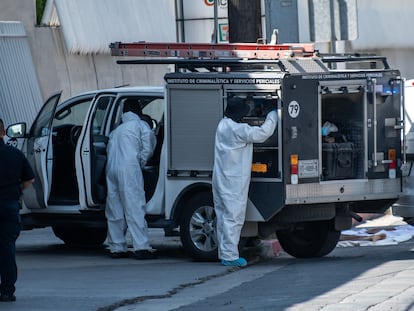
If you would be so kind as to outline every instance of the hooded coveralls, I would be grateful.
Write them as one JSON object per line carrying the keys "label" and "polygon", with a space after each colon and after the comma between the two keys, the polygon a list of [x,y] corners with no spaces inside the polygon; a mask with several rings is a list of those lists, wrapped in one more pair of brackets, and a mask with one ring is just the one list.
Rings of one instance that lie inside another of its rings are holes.
{"label": "hooded coveralls", "polygon": [[222,260],[231,261],[239,259],[238,246],[241,230],[244,223],[247,204],[249,186],[250,182],[253,151],[253,143],[261,143],[268,139],[273,133],[276,127],[277,121],[277,116],[276,111],[271,111],[267,116],[265,122],[260,126],[253,126],[243,123],[238,123],[225,116],[220,122],[217,128],[215,140],[215,153],[212,183],[213,187],[213,195],[215,210],[217,218],[217,233],[219,245],[219,258]]}
{"label": "hooded coveralls", "polygon": [[106,171],[106,178],[108,191],[106,205],[106,214],[108,226],[108,243],[111,252],[127,252],[127,242],[125,236],[127,228],[131,234],[134,251],[151,249],[148,239],[148,231],[147,224],[145,220],[145,207],[146,201],[145,196],[143,175],[141,170],[147,161],[151,156],[155,147],[156,139],[154,134],[147,123],[139,118],[139,116],[132,112],[127,112],[122,115],[122,122],[110,135],[107,150],[108,155]]}

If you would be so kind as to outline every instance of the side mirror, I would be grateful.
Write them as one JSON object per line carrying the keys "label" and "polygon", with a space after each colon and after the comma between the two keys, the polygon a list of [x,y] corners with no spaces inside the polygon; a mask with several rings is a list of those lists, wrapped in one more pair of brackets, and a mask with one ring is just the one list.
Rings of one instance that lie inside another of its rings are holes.
{"label": "side mirror", "polygon": [[8,127],[6,131],[6,135],[11,138],[22,138],[26,136],[26,123],[18,123],[8,126]]}

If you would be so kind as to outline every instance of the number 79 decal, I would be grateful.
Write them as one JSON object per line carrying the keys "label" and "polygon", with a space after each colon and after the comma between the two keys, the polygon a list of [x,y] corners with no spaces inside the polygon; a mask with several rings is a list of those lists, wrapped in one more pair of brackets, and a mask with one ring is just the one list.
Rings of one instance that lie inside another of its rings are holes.
{"label": "number 79 decal", "polygon": [[299,114],[300,110],[300,106],[299,106],[298,102],[294,101],[291,101],[288,106],[288,112],[291,118],[296,118]]}

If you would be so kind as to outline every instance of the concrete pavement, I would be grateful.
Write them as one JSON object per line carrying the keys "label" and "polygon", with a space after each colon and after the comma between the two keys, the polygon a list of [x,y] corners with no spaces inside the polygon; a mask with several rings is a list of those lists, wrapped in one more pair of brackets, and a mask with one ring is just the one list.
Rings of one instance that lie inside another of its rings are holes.
{"label": "concrete pavement", "polygon": [[[278,270],[283,269],[286,265],[285,259],[291,257],[282,251],[276,240],[269,240],[266,245],[272,249],[265,250],[267,255],[272,254],[279,257],[266,264],[253,264],[244,269],[234,269],[227,274],[213,277],[211,279],[181,289],[174,294],[168,297],[149,299],[134,305],[127,305],[116,309],[116,311],[132,311],[145,310],[147,311],[183,309],[187,310],[185,306],[196,306],[198,302],[204,299],[212,300],[216,296],[224,295],[223,293],[230,292],[239,287],[246,287],[269,275],[276,275]],[[356,310],[366,310],[355,306],[363,306],[364,297],[359,297],[357,302],[347,301],[345,297],[344,289],[341,285],[340,289],[332,289],[332,297],[330,297],[331,292],[313,299],[308,303],[306,302],[297,308],[291,307],[287,310],[314,310],[308,306],[323,305],[326,299],[328,306],[330,301],[335,301],[335,299],[345,299],[346,304],[327,307],[326,310],[336,310],[334,311],[348,310],[353,305]],[[401,217],[397,217],[390,214],[387,214],[380,217],[373,215],[373,218],[369,217],[360,224],[356,225],[354,229],[375,228],[388,228],[392,227],[405,226],[406,224]],[[411,299],[414,289],[409,286],[403,292],[398,294],[396,291],[401,290],[401,286],[398,286],[393,289],[393,298],[387,301],[381,303],[381,307],[391,308],[386,310],[394,310],[390,307],[394,304],[407,305],[407,299]],[[405,282],[404,269],[409,269],[414,263],[408,262],[403,262],[409,266],[399,270],[395,267],[391,268],[401,271],[391,280],[384,278],[383,282],[389,281],[397,285]],[[384,290],[388,291],[388,286],[384,288],[383,284],[377,287],[375,285],[368,282],[370,289],[372,295],[370,299],[365,299],[366,303],[372,303],[376,296],[374,295],[382,295]],[[371,271],[367,271],[367,275],[381,274],[376,268]],[[357,286],[363,286],[367,282],[363,282]],[[382,310],[379,306],[372,310]],[[227,308],[223,308],[226,310],[232,310]]]}

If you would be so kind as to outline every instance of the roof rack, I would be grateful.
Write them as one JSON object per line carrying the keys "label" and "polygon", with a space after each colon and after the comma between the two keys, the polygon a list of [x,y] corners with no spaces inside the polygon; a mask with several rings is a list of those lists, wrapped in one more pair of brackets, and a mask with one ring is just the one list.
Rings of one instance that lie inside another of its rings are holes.
{"label": "roof rack", "polygon": [[277,60],[253,60],[231,59],[191,59],[164,58],[160,59],[144,59],[122,60],[117,61],[118,64],[140,64],[144,65],[153,64],[170,64],[175,65],[175,72],[185,69],[191,72],[196,72],[203,68],[211,72],[221,71],[222,72],[228,71],[229,68],[245,68],[243,69],[253,68],[259,66],[267,66],[268,68],[273,70],[278,69],[285,72],[285,67],[281,61]]}
{"label": "roof rack", "polygon": [[353,54],[320,54],[321,59],[324,63],[328,64],[339,63],[354,63],[358,62],[371,63],[373,68],[376,63],[381,62],[383,65],[384,69],[390,69],[386,56],[379,56],[372,54],[363,54],[355,53]]}

